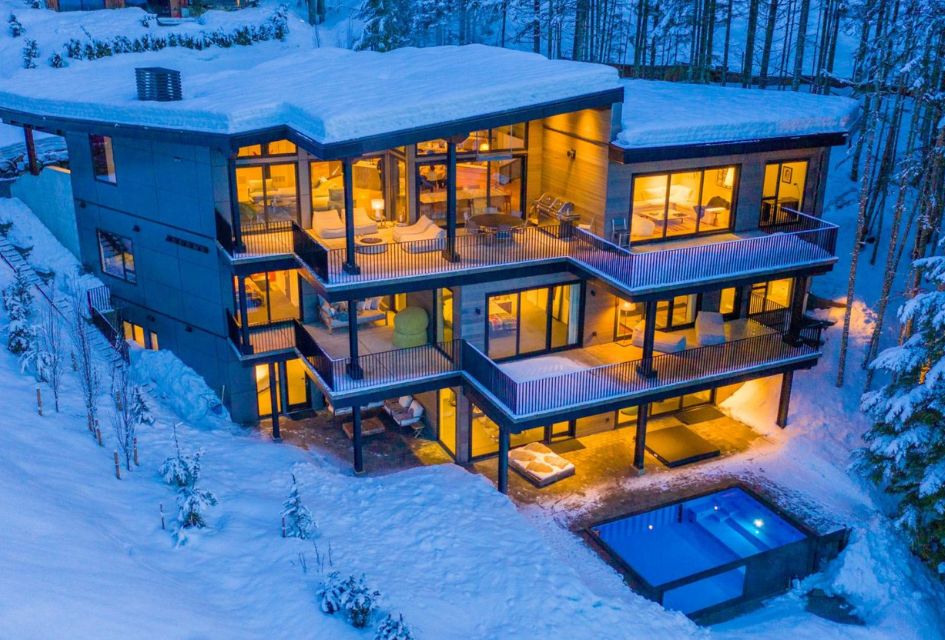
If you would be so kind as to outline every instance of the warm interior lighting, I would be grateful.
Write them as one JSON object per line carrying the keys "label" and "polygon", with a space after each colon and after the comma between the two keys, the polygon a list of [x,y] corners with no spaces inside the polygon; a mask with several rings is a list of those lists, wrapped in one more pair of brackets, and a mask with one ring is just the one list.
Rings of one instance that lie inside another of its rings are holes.
{"label": "warm interior lighting", "polygon": [[371,203],[371,207],[374,213],[375,220],[380,221],[383,217],[383,213],[385,206],[384,199],[380,198],[372,198],[370,202]]}
{"label": "warm interior lighting", "polygon": [[479,151],[489,151],[490,147],[489,143],[487,142],[481,142],[479,146]]}
{"label": "warm interior lighting", "polygon": [[732,189],[734,185],[734,179],[735,167],[727,167],[725,175],[723,182],[723,186],[728,189]]}

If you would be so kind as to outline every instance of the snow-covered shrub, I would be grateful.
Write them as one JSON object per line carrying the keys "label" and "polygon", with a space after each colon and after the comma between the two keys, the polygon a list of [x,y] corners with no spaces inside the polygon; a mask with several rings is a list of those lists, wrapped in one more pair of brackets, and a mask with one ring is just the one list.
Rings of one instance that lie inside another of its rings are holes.
{"label": "snow-covered shrub", "polygon": [[878,390],[864,395],[861,407],[875,422],[864,437],[868,446],[861,453],[859,463],[872,479],[899,498],[897,524],[910,536],[913,551],[941,574],[945,574],[945,255],[916,260],[915,266],[921,270],[931,286],[903,304],[899,311],[899,322],[911,327],[911,336],[900,345],[882,351],[869,366],[889,374],[891,381]]}
{"label": "snow-covered shrub", "polygon": [[213,493],[195,486],[188,486],[181,490],[177,497],[178,511],[178,522],[183,529],[198,528],[204,528],[206,524],[204,513],[212,506],[218,505],[218,500]]}
{"label": "snow-covered shrub", "polygon": [[283,4],[278,7],[272,16],[268,18],[264,26],[271,28],[272,38],[282,41],[287,37],[289,29],[288,24],[288,7]]}
{"label": "snow-covered shrub", "polygon": [[358,578],[350,577],[342,584],[342,607],[350,623],[356,628],[365,628],[368,623],[381,595],[379,591],[370,589],[367,585],[363,574]]}
{"label": "snow-covered shrub", "polygon": [[59,53],[53,53],[48,60],[49,67],[58,68],[62,68],[68,65],[64,57]]}
{"label": "snow-covered shrub", "polygon": [[30,284],[22,271],[18,271],[13,281],[3,291],[3,304],[8,314],[9,322],[7,340],[7,345],[10,352],[19,355],[29,350],[33,335],[31,319],[33,298]]}
{"label": "snow-covered shrub", "polygon": [[10,34],[14,38],[22,36],[25,32],[25,28],[20,22],[15,15],[11,13],[8,19],[8,30]]}
{"label": "snow-covered shrub", "polygon": [[375,636],[375,640],[413,640],[413,636],[408,625],[404,621],[402,614],[395,619],[392,614],[388,614],[378,627]]}
{"label": "snow-covered shrub", "polygon": [[36,61],[40,55],[37,41],[34,39],[27,39],[22,51],[24,68],[29,69],[36,68]]}
{"label": "snow-covered shrub", "polygon": [[165,482],[177,488],[187,487],[196,483],[199,472],[200,461],[203,451],[199,450],[191,454],[182,453],[175,424],[173,431],[174,440],[176,451],[175,455],[165,459],[160,468],[161,475]]}
{"label": "snow-covered shrub", "polygon": [[65,43],[64,47],[67,57],[73,59],[83,59],[83,45],[78,39],[73,38]]}
{"label": "snow-covered shrub", "polygon": [[344,601],[346,581],[342,581],[338,571],[331,571],[325,577],[315,593],[319,603],[320,610],[327,615],[332,615],[342,610]]}
{"label": "snow-covered shrub", "polygon": [[146,28],[150,28],[157,15],[149,13],[145,13],[145,15],[140,18],[140,24]]}
{"label": "snow-covered shrub", "polygon": [[301,499],[296,478],[292,473],[292,484],[289,496],[283,504],[282,519],[283,533],[285,537],[294,537],[302,539],[308,539],[317,536],[318,530],[317,525],[311,513],[304,505]]}

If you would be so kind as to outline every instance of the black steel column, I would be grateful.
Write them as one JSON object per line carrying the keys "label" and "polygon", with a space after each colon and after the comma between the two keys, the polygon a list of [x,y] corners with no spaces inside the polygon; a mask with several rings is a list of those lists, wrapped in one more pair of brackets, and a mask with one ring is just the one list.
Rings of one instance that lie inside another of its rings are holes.
{"label": "black steel column", "polygon": [[784,340],[790,344],[797,345],[800,343],[800,333],[803,323],[804,303],[806,295],[807,283],[807,278],[797,278],[793,280],[789,327]]}
{"label": "black steel column", "polygon": [[644,470],[645,444],[649,410],[649,404],[643,404],[638,406],[638,412],[633,461],[633,465],[641,474]]}
{"label": "black steel column", "polygon": [[645,378],[650,378],[655,377],[656,373],[653,367],[653,356],[655,336],[655,326],[657,311],[657,301],[646,301],[644,309],[645,323],[641,362],[637,368],[638,373]]}
{"label": "black steel column", "polygon": [[447,143],[447,189],[446,212],[447,231],[446,246],[443,251],[443,257],[450,262],[456,262],[460,260],[456,250],[457,216],[456,182],[456,138],[448,138]]}
{"label": "black steel column", "polygon": [[233,150],[228,157],[227,162],[227,169],[229,182],[230,214],[231,224],[235,251],[240,252],[245,252],[245,246],[242,239],[241,221],[238,190],[236,176],[236,163],[237,153]]}
{"label": "black steel column", "polygon": [[352,437],[354,457],[353,462],[355,474],[360,474],[364,473],[362,443],[362,430],[361,407],[355,404],[352,408],[353,428]]}
{"label": "black steel column", "polygon": [[345,214],[345,236],[346,258],[342,268],[347,274],[359,274],[360,270],[356,263],[354,228],[353,171],[353,160],[345,157],[342,161]]}
{"label": "black steel column", "polygon": [[241,342],[240,349],[243,354],[251,354],[253,351],[249,335],[247,297],[246,295],[245,278],[241,276],[237,276],[238,288],[238,309],[240,324],[240,330]]}
{"label": "black steel column", "polygon": [[497,479],[499,492],[503,494],[508,494],[508,457],[510,445],[510,435],[507,428],[500,426],[499,443],[498,477]]}
{"label": "black steel column", "polygon": [[32,126],[26,125],[24,128],[24,135],[28,161],[28,168],[31,175],[39,175],[40,172],[36,154],[35,144]]}
{"label": "black steel column", "polygon": [[278,384],[276,374],[276,367],[275,363],[269,363],[268,370],[270,389],[271,412],[272,434],[273,440],[277,441],[281,441],[279,421],[279,405]]}
{"label": "black steel column", "polygon": [[350,361],[348,365],[348,373],[352,379],[358,380],[363,377],[363,371],[360,365],[359,354],[357,311],[358,300],[347,300],[347,307],[348,311],[349,353]]}
{"label": "black steel column", "polygon": [[777,418],[776,423],[780,428],[785,428],[787,424],[791,393],[793,384],[794,371],[788,371],[783,374],[780,392]]}

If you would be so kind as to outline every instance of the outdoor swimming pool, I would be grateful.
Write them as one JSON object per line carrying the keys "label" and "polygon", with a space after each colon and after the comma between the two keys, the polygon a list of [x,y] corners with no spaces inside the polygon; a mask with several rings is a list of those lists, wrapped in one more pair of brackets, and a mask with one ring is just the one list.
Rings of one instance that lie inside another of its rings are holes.
{"label": "outdoor swimming pool", "polygon": [[639,513],[604,522],[591,527],[589,533],[625,569],[635,589],[669,608],[695,615],[747,600],[771,595],[788,587],[792,578],[807,575],[813,571],[816,541],[813,536],[742,487],[732,487]]}

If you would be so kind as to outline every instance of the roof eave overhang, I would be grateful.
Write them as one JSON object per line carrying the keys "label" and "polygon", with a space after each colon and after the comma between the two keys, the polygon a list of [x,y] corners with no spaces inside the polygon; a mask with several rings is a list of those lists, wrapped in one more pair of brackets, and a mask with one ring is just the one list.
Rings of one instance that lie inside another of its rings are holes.
{"label": "roof eave overhang", "polygon": [[811,148],[829,147],[847,144],[849,136],[848,130],[816,134],[706,143],[626,148],[614,143],[610,145],[610,159],[615,162],[625,164],[693,158],[701,158]]}
{"label": "roof eave overhang", "polygon": [[322,142],[305,135],[286,125],[237,133],[215,133],[168,127],[161,127],[37,114],[0,107],[0,119],[9,124],[20,126],[30,126],[38,130],[62,136],[68,132],[106,134],[112,133],[134,138],[145,138],[234,149],[243,146],[281,139],[289,139],[315,156],[326,160],[358,156],[431,139],[444,138],[480,129],[490,128],[592,108],[608,108],[623,101],[623,86],[612,89],[465,118],[334,142]]}

